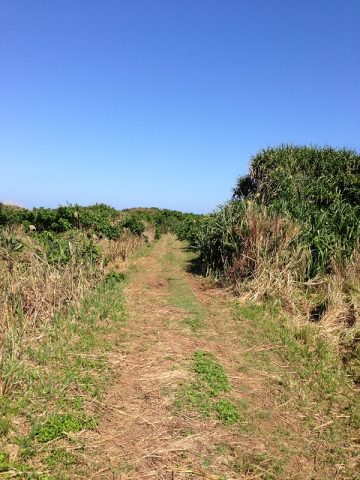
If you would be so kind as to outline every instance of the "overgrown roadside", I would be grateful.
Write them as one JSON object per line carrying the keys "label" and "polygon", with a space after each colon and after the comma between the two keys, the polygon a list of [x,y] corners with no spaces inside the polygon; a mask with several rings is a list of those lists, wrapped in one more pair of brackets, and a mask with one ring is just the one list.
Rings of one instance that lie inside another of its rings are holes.
{"label": "overgrown roadside", "polygon": [[103,416],[96,429],[87,433],[84,441],[83,470],[71,471],[70,478],[118,479],[259,479],[359,479],[359,407],[356,392],[346,378],[331,350],[310,328],[298,328],[277,309],[270,305],[240,305],[229,296],[205,280],[187,273],[185,267],[191,256],[174,236],[167,235],[159,241],[149,257],[139,260],[126,289],[127,305],[129,316],[123,335],[112,358],[118,377],[102,402]]}
{"label": "overgrown roadside", "polygon": [[[123,291],[127,275],[112,268],[114,262],[110,262],[106,271],[97,272],[94,267],[95,276],[81,302],[73,303],[62,302],[61,308],[54,309],[45,321],[32,323],[19,306],[12,328],[5,332],[1,368],[0,427],[0,478],[14,478],[47,480],[69,478],[65,471],[71,467],[81,465],[82,435],[84,430],[96,428],[100,414],[101,396],[113,377],[110,360],[114,344],[119,336],[126,320]],[[136,239],[131,244],[123,242],[119,248],[127,248],[137,255],[146,254],[153,246]],[[64,279],[64,289],[71,284]],[[122,261],[122,269],[127,264]],[[18,335],[12,336],[12,331]]]}

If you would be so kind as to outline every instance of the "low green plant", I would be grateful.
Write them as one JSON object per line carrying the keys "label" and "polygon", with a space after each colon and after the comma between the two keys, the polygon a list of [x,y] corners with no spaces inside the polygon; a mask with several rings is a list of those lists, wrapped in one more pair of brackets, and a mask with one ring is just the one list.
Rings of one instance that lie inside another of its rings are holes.
{"label": "low green plant", "polygon": [[4,229],[0,227],[0,247],[2,247],[8,251],[10,253],[19,252],[24,249],[24,244],[22,240],[17,237],[16,234],[12,233],[8,231],[4,231]]}
{"label": "low green plant", "polygon": [[229,425],[237,423],[242,419],[237,407],[230,401],[226,399],[219,399],[214,405],[214,409],[220,421]]}
{"label": "low green plant", "polygon": [[104,281],[104,282],[108,284],[114,284],[119,283],[125,280],[126,279],[126,275],[122,272],[118,272],[113,270],[106,274]]}
{"label": "low green plant", "polygon": [[8,471],[10,467],[9,457],[8,453],[1,451],[0,452],[0,473]]}
{"label": "low green plant", "polygon": [[212,397],[217,397],[222,392],[228,392],[230,389],[228,378],[222,366],[211,353],[203,351],[196,351],[193,356],[193,367],[194,371],[197,375],[197,380],[208,393]]}
{"label": "low green plant", "polygon": [[[0,419],[0,435],[4,435],[3,436],[7,435],[10,430],[11,426],[11,421],[5,416],[1,416]],[[1,411],[0,413],[1,415]]]}
{"label": "low green plant", "polygon": [[195,375],[194,381],[184,385],[178,390],[175,403],[176,407],[181,410],[188,409],[197,411],[207,418],[214,414],[223,423],[230,425],[240,422],[242,418],[235,404],[228,399],[219,398],[220,394],[226,393],[230,391],[230,386],[228,378],[222,366],[211,353],[199,350],[194,353],[192,359],[192,370]]}
{"label": "low green plant", "polygon": [[65,468],[72,465],[77,462],[76,461],[76,457],[71,453],[64,449],[59,448],[53,449],[46,459],[46,463],[51,467],[61,467],[61,469]]}
{"label": "low green plant", "polygon": [[100,250],[98,246],[94,244],[93,240],[88,238],[80,233],[74,232],[70,232],[62,236],[52,232],[43,232],[37,237],[44,249],[47,261],[51,264],[65,264],[71,261],[75,262],[90,263],[94,264],[100,255]]}
{"label": "low green plant", "polygon": [[73,414],[69,413],[65,414],[60,414],[54,413],[49,416],[41,423],[34,426],[31,435],[36,438],[39,442],[44,443],[48,442],[52,440],[66,436],[67,433],[72,432],[78,432],[84,429],[93,429],[96,427],[96,423],[94,419],[84,414]]}

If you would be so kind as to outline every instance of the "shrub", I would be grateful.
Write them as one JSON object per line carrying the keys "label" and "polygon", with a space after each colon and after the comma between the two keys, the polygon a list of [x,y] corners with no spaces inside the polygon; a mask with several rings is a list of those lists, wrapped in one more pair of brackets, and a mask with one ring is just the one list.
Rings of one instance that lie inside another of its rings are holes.
{"label": "shrub", "polygon": [[130,232],[136,235],[140,236],[145,231],[145,227],[144,223],[133,215],[131,215],[123,221],[122,226],[124,228],[126,228],[130,230]]}
{"label": "shrub", "polygon": [[47,261],[51,264],[61,263],[65,264],[72,260],[73,262],[82,263],[86,262],[95,263],[100,254],[99,248],[89,239],[81,233],[71,232],[65,236],[61,236],[52,232],[44,232],[38,235],[38,238],[43,245]]}
{"label": "shrub", "polygon": [[204,273],[222,276],[240,288],[244,288],[241,282],[246,282],[246,288],[252,291],[256,297],[261,297],[278,292],[282,294],[288,293],[297,283],[305,279],[310,255],[309,249],[298,241],[302,230],[291,219],[271,213],[264,207],[253,202],[247,201],[235,201],[225,205],[206,219],[198,233],[194,246],[199,249],[202,268]]}
{"label": "shrub", "polygon": [[290,217],[302,226],[301,241],[311,248],[311,260],[308,267],[308,276],[313,278],[316,274],[330,271],[334,260],[349,258],[358,244],[360,235],[360,155],[354,151],[343,149],[292,146],[286,145],[276,148],[269,148],[260,152],[251,159],[249,176],[240,177],[234,190],[234,197],[239,200],[250,199],[268,207],[271,212]]}

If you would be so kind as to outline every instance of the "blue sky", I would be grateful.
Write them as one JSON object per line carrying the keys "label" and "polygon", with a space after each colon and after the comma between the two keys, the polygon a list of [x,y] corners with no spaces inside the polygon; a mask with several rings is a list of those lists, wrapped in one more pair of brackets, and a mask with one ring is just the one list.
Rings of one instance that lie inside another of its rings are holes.
{"label": "blue sky", "polygon": [[263,147],[287,142],[351,147],[359,150],[360,116],[360,0],[102,0],[0,0],[0,201],[15,201],[25,206],[56,206],[65,202],[86,204],[104,202],[119,208],[138,206],[155,206],[206,213],[229,198],[237,176],[246,173],[250,156]]}

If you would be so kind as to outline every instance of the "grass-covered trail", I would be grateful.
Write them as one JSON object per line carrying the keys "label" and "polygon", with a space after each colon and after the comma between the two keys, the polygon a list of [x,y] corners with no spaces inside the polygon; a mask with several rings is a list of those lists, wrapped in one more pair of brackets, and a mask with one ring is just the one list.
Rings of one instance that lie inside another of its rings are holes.
{"label": "grass-covered trail", "polygon": [[311,332],[295,333],[275,309],[256,306],[239,306],[230,295],[186,271],[191,256],[183,245],[171,235],[160,238],[147,256],[136,259],[125,290],[127,315],[126,325],[113,339],[114,347],[110,359],[117,376],[94,408],[102,413],[96,429],[84,431],[81,469],[71,466],[68,474],[64,469],[64,478],[123,479],[243,479],[358,479],[359,433],[351,389],[333,364],[330,353],[316,351],[319,345],[309,346]]}

